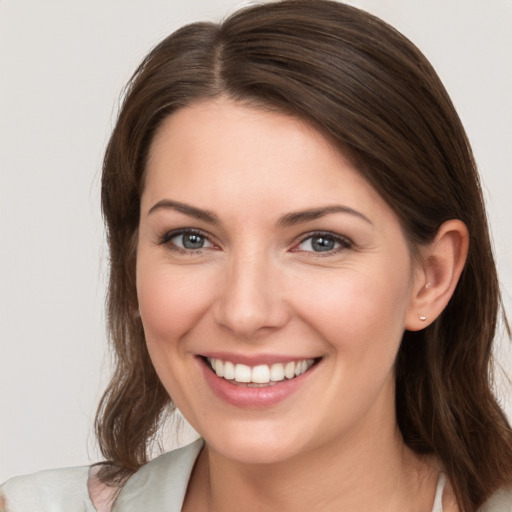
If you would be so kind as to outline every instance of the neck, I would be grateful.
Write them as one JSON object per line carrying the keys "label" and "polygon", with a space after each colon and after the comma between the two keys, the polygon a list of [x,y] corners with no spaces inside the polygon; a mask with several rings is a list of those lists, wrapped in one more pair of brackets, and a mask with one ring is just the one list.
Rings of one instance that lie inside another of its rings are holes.
{"label": "neck", "polygon": [[405,446],[395,422],[389,424],[387,429],[370,421],[372,435],[360,425],[353,435],[344,437],[344,441],[330,442],[290,459],[271,464],[249,464],[228,459],[209,447],[205,448],[197,462],[188,496],[203,503],[194,510],[203,510],[229,512],[242,509],[247,512],[266,510],[279,512],[320,510],[325,511],[349,510],[355,512],[380,512],[402,510],[431,511],[438,473],[433,463],[418,458]]}

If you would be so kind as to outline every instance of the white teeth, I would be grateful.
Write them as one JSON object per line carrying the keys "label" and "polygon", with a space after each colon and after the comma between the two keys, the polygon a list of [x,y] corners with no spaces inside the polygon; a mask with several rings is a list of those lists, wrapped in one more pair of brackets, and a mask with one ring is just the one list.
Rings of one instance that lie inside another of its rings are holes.
{"label": "white teeth", "polygon": [[217,375],[217,376],[222,377],[224,376],[224,366],[222,362],[222,361],[217,359],[216,361],[215,359],[215,364],[214,369]]}
{"label": "white teeth", "polygon": [[235,379],[235,368],[234,364],[227,360],[224,364],[224,378],[228,380],[232,380]]}
{"label": "white teeth", "polygon": [[295,363],[293,362],[289,362],[291,363],[287,363],[284,369],[284,373],[286,378],[289,379],[293,378],[295,375]]}
{"label": "white teeth", "polygon": [[251,382],[251,368],[248,366],[241,364],[236,364],[235,369],[235,375],[234,377],[235,381],[242,383],[247,383]]}
{"label": "white teeth", "polygon": [[216,375],[227,380],[233,380],[239,383],[269,384],[271,382],[278,382],[287,379],[292,379],[306,372],[314,364],[314,359],[303,360],[294,362],[292,361],[284,364],[280,363],[275,363],[271,365],[262,364],[252,367],[242,364],[235,364],[229,361],[224,361],[219,359],[207,358]]}
{"label": "white teeth", "polygon": [[268,383],[270,379],[270,371],[268,365],[259,365],[252,368],[251,381],[255,383]]}
{"label": "white teeth", "polygon": [[284,379],[285,375],[285,370],[283,364],[277,363],[276,363],[271,366],[270,371],[270,380],[273,381],[280,381]]}

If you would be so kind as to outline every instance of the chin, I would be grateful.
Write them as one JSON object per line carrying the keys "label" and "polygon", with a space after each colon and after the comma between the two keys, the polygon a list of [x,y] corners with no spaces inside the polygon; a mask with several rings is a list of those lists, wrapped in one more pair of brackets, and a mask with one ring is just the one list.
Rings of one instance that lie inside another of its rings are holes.
{"label": "chin", "polygon": [[294,436],[285,430],[276,433],[268,430],[254,429],[242,429],[241,433],[231,429],[226,429],[227,435],[220,436],[216,435],[205,437],[205,441],[208,447],[215,452],[228,459],[244,464],[272,464],[279,463],[294,457],[300,451],[298,442],[294,440]]}
{"label": "chin", "polygon": [[214,447],[208,446],[227,459],[243,464],[252,465],[259,465],[276,464],[287,460],[293,457],[294,453],[290,450],[283,449],[283,447],[279,447],[264,445],[248,444],[244,446],[224,446],[219,450]]}

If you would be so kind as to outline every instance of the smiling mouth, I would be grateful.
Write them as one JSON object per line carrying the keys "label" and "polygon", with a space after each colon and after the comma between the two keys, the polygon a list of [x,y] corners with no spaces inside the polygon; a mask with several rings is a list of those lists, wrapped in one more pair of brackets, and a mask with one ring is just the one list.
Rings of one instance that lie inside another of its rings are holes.
{"label": "smiling mouth", "polygon": [[250,366],[243,364],[237,364],[219,359],[207,357],[205,360],[212,371],[219,377],[234,384],[249,387],[263,387],[276,385],[280,382],[292,380],[298,377],[306,372],[321,359],[306,359],[284,363],[262,364],[254,366]]}

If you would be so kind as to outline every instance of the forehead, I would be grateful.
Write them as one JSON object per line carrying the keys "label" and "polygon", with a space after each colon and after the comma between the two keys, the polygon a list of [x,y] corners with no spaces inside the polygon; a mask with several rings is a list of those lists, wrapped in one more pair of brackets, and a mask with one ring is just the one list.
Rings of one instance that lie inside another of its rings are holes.
{"label": "forehead", "polygon": [[[320,204],[343,204],[349,207],[365,208],[370,214],[373,210],[389,209],[377,193],[341,153],[320,132],[301,120],[282,113],[253,108],[222,98],[202,102],[180,109],[165,120],[156,135],[151,146],[146,171],[146,183],[142,199],[143,209],[164,198],[187,202],[212,210],[244,209],[252,212],[282,212],[314,207]],[[250,209],[258,205],[267,209]]]}
{"label": "forehead", "polygon": [[224,158],[232,161],[243,160],[239,168],[247,171],[252,161],[254,173],[257,164],[261,165],[267,156],[271,156],[274,163],[283,167],[285,161],[290,161],[293,152],[300,153],[301,159],[314,159],[318,164],[320,152],[332,159],[346,162],[344,156],[331,145],[323,135],[306,122],[294,116],[260,107],[255,107],[223,97],[212,100],[205,100],[177,110],[164,121],[155,136],[150,148],[148,166],[150,168],[163,162],[161,157],[168,158],[171,151],[175,152],[174,158],[184,164],[198,164],[200,160],[214,164]]}

